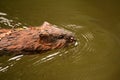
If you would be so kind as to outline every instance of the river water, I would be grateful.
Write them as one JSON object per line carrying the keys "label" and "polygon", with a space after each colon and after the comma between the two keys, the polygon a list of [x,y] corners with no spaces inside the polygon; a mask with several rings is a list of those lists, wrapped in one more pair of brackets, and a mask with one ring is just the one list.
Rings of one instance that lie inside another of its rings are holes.
{"label": "river water", "polygon": [[77,39],[77,43],[75,46],[71,46],[66,48],[59,49],[46,52],[40,54],[30,55],[17,55],[19,56],[5,55],[0,57],[0,80],[119,80],[120,78],[120,60],[119,62],[120,56],[120,11],[120,1],[118,0],[1,0],[0,3],[0,27],[3,28],[21,27],[32,26],[37,26],[41,25],[44,21],[47,21],[58,26],[66,29],[69,30],[74,33]]}

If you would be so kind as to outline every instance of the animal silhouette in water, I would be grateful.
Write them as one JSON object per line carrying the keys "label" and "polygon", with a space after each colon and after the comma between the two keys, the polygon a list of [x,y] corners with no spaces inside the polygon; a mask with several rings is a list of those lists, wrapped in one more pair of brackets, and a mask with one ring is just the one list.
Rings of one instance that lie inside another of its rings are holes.
{"label": "animal silhouette in water", "polygon": [[72,32],[68,31],[64,29],[58,28],[58,27],[47,22],[44,22],[41,26],[37,27],[31,27],[24,29],[17,29],[13,30],[9,29],[1,29],[0,32],[0,52],[13,52],[17,54],[18,53],[19,53],[23,52],[24,55],[24,52],[37,52],[43,51],[50,50],[63,47],[73,44],[76,42],[75,38]]}

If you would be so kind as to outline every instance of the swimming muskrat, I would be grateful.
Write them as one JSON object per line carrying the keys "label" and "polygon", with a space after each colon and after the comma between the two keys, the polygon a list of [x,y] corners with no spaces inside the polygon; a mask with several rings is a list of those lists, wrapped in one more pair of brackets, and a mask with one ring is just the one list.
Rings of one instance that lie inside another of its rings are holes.
{"label": "swimming muskrat", "polygon": [[76,42],[75,38],[72,32],[68,31],[64,29],[61,29],[47,22],[44,22],[43,25],[42,25],[38,27],[31,27],[24,29],[17,29],[13,30],[9,29],[1,29],[0,32],[0,52],[4,51],[9,52],[13,52],[17,54],[17,53],[22,52],[23,52],[24,55],[24,52],[38,52],[43,51],[50,50],[63,47],[73,44]]}

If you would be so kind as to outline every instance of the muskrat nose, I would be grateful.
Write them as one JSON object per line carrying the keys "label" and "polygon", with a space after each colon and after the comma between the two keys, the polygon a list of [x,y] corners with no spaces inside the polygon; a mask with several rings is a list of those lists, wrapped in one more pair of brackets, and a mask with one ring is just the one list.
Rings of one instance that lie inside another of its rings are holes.
{"label": "muskrat nose", "polygon": [[76,39],[74,37],[70,37],[70,42],[76,42]]}
{"label": "muskrat nose", "polygon": [[67,42],[72,43],[76,42],[76,39],[72,36],[70,36],[66,38],[67,40]]}

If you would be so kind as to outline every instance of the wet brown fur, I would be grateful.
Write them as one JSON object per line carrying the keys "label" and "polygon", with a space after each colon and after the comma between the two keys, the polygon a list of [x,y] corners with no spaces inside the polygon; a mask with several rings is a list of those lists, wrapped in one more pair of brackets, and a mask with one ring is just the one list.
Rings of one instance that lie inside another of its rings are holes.
{"label": "wet brown fur", "polygon": [[39,27],[32,27],[25,29],[18,29],[14,30],[8,29],[1,29],[0,32],[0,52],[4,51],[11,52],[33,52],[38,51],[36,52],[43,51],[59,48],[66,46],[70,44],[73,44],[75,42],[74,35],[70,32],[66,30],[57,28],[55,25],[51,25],[50,23],[46,22],[45,22]]}

